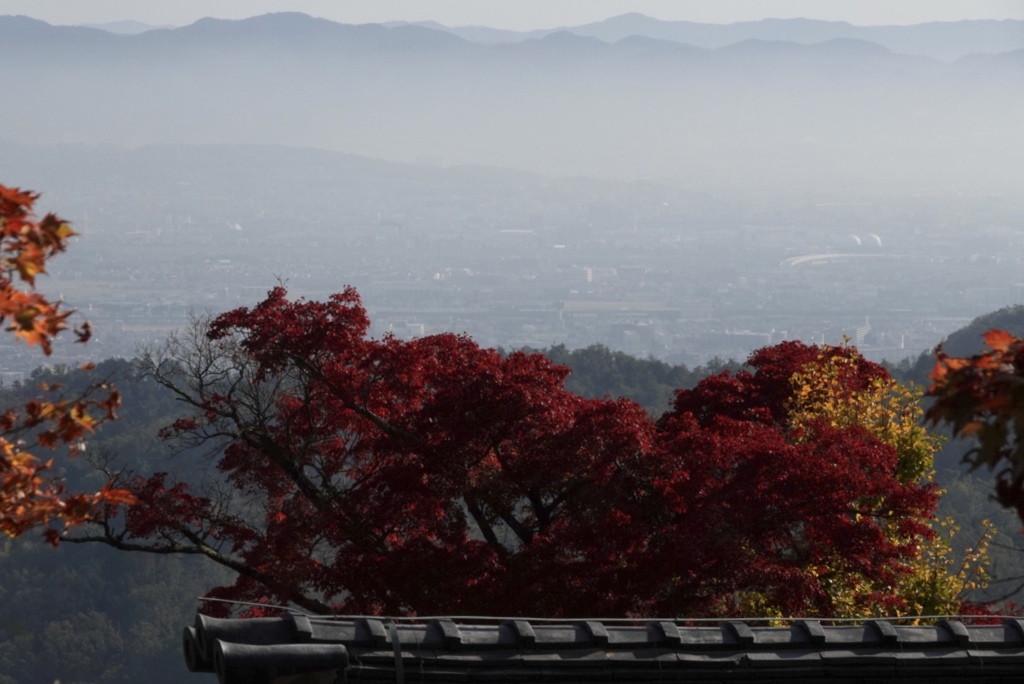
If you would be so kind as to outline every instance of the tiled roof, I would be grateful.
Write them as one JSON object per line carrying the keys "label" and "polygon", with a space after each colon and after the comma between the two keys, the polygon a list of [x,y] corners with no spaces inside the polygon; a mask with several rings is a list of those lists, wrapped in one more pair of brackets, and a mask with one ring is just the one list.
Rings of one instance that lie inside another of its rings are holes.
{"label": "tiled roof", "polygon": [[221,684],[375,682],[402,684],[481,682],[487,684],[550,682],[786,682],[852,684],[856,682],[981,683],[1024,682],[1024,620],[1006,620],[997,625],[969,626],[957,620],[942,620],[931,626],[905,626],[877,620],[858,625],[824,626],[815,621],[799,620],[785,627],[765,627],[734,621],[712,626],[683,626],[671,621],[624,624],[598,621],[557,622],[519,619],[464,622],[446,618],[430,619],[416,624],[375,618],[333,619],[291,614],[281,618],[219,619],[200,616],[184,632],[184,652],[191,672],[216,672]]}

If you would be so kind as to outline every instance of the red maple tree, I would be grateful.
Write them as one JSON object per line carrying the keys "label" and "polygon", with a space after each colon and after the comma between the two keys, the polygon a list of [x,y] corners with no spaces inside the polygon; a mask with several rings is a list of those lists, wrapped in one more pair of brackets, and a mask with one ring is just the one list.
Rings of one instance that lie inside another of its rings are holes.
{"label": "red maple tree", "polygon": [[[72,455],[79,449],[82,440],[101,422],[112,419],[120,398],[115,390],[103,386],[77,398],[33,400],[21,407],[8,408],[0,416],[0,532],[16,537],[33,528],[46,527],[46,538],[55,543],[63,527],[77,525],[93,517],[101,503],[129,504],[134,500],[126,491],[110,487],[94,493],[66,492],[62,481],[51,476],[52,460],[43,460],[33,453],[33,447],[51,450],[61,446],[67,447]],[[38,194],[0,184],[0,323],[7,323],[7,330],[28,344],[39,345],[45,355],[51,354],[53,338],[66,329],[71,310],[62,310],[59,302],[52,302],[35,288],[36,276],[45,273],[47,260],[64,250],[74,233],[67,222],[50,212],[40,219],[33,213]],[[88,325],[74,331],[78,341],[85,342],[89,337]],[[44,388],[50,393],[58,388]]]}
{"label": "red maple tree", "polygon": [[939,346],[936,364],[930,376],[932,382],[927,395],[934,400],[927,412],[927,418],[934,424],[947,423],[957,436],[976,439],[977,446],[965,455],[965,461],[973,468],[984,466],[996,473],[996,498],[1005,506],[1016,510],[1024,523],[1024,340],[1002,330],[991,330],[983,335],[987,350],[969,357],[950,357]]}
{"label": "red maple tree", "polygon": [[662,446],[672,459],[671,475],[665,483],[669,505],[676,517],[669,539],[684,537],[688,529],[695,535],[684,548],[669,546],[675,554],[664,561],[676,569],[691,566],[692,583],[672,608],[701,593],[707,577],[728,578],[725,591],[708,594],[700,612],[725,614],[738,597],[748,597],[752,606],[784,614],[835,615],[837,594],[854,590],[853,609],[899,611],[907,607],[893,589],[909,573],[920,546],[933,537],[928,523],[938,499],[937,487],[917,478],[902,478],[898,451],[871,435],[863,426],[834,427],[824,415],[807,425],[794,422],[794,397],[800,385],[793,380],[809,368],[840,360],[839,389],[851,395],[868,390],[876,379],[889,380],[887,371],[845,346],[812,347],[798,342],[785,342],[753,353],[746,364],[753,370],[707,377],[692,390],[678,391],[673,409],[658,421]]}
{"label": "red maple tree", "polygon": [[[298,605],[311,611],[371,614],[660,615],[741,614],[756,602],[784,611],[834,613],[830,584],[855,578],[873,587],[896,583],[924,539],[937,496],[930,485],[900,481],[893,449],[861,430],[817,426],[814,440],[800,439],[786,419],[791,375],[822,356],[819,348],[787,343],[752,357],[754,372],[716,376],[677,396],[674,409],[656,423],[632,401],[581,398],[563,388],[568,370],[532,353],[499,354],[459,335],[443,334],[408,341],[368,337],[369,321],[354,289],[321,302],[290,299],[277,287],[257,306],[228,312],[197,326],[143,360],[147,372],[193,409],[165,433],[190,445],[214,445],[220,479],[216,496],[158,474],[129,483],[140,503],[77,541],[99,541],[119,548],[204,555],[238,573],[234,584],[211,591],[211,597]],[[861,361],[849,382],[885,371]]]}

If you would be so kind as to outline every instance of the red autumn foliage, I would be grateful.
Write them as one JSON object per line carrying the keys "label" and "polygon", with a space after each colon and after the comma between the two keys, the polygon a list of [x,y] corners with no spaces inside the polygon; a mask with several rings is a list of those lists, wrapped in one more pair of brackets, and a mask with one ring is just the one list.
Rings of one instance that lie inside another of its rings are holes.
{"label": "red autumn foliage", "polygon": [[932,383],[926,395],[934,399],[926,414],[928,420],[934,424],[947,423],[957,436],[977,439],[977,447],[967,453],[964,460],[974,468],[984,466],[996,473],[996,497],[1002,505],[1015,509],[1024,523],[1024,340],[1002,330],[990,330],[983,337],[988,350],[970,357],[949,357],[940,347],[937,351],[937,362],[930,376]]}
{"label": "red autumn foliage", "polygon": [[[129,504],[134,500],[126,491],[109,487],[95,493],[67,493],[60,481],[49,476],[53,460],[42,460],[28,451],[32,441],[39,447],[53,449],[65,444],[74,455],[83,439],[100,423],[113,418],[120,399],[116,391],[104,386],[85,396],[69,400],[34,400],[17,410],[7,410],[0,419],[0,532],[16,537],[31,529],[56,523],[59,527],[46,529],[46,538],[56,544],[61,526],[72,526],[90,519],[102,504]],[[64,250],[74,233],[66,222],[52,213],[38,220],[33,210],[38,194],[0,185],[0,319],[16,337],[30,344],[38,344],[46,356],[51,353],[53,339],[66,328],[71,311],[61,310],[59,302],[52,302],[34,288],[36,276],[45,273],[46,261]],[[90,334],[86,325],[74,332],[79,342],[85,342]]]}
{"label": "red autumn foliage", "polygon": [[[123,548],[202,554],[237,571],[236,583],[214,590],[211,597],[294,604],[313,611],[367,614],[662,615],[740,614],[750,594],[784,612],[833,614],[832,584],[856,578],[868,587],[895,586],[923,539],[937,498],[933,486],[899,482],[894,451],[861,429],[816,426],[814,440],[795,440],[787,420],[788,378],[824,353],[817,348],[790,342],[763,350],[750,359],[755,371],[709,378],[692,391],[679,391],[674,409],[656,423],[632,401],[582,399],[563,388],[568,371],[539,355],[483,350],[466,337],[444,334],[409,341],[369,338],[367,315],[351,288],[325,302],[293,301],[278,287],[259,305],[225,313],[146,360],[147,371],[191,405],[194,411],[167,430],[189,444],[218,444],[216,462],[225,484],[219,498],[197,493],[160,475],[131,483],[140,504],[90,539]],[[824,352],[855,356],[851,388],[884,371],[849,350]]]}

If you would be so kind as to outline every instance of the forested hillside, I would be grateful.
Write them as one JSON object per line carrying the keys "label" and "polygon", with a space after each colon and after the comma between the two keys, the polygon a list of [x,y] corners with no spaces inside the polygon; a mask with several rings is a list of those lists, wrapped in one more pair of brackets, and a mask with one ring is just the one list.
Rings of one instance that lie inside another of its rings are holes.
{"label": "forested hillside", "polygon": [[[1018,336],[1024,335],[1024,306],[1018,305],[1003,308],[976,318],[968,325],[949,335],[942,343],[943,350],[951,356],[968,356],[979,353],[984,349],[984,343],[982,337],[985,332],[992,329],[1004,330]],[[894,369],[894,374],[904,382],[913,382],[920,385],[927,385],[929,375],[935,364],[935,355],[933,350],[925,350],[911,363],[907,363]]]}
{"label": "forested hillside", "polygon": [[[167,684],[178,683],[186,672],[179,645],[181,628],[193,618],[196,598],[225,577],[223,570],[194,558],[118,553],[106,548],[63,544],[55,548],[43,541],[40,532],[30,532],[20,539],[0,541],[0,684],[51,684],[56,681],[101,682],[149,682]],[[63,367],[39,369],[26,384],[2,389],[0,405],[7,407],[41,395],[38,388],[43,382],[55,388],[51,394],[75,396],[99,378],[114,382],[125,399],[118,420],[105,425],[81,456],[58,465],[70,489],[97,487],[104,483],[93,466],[116,460],[142,472],[173,467],[170,448],[158,438],[157,430],[171,420],[177,409],[173,397],[150,382],[134,377],[127,360],[113,359],[99,363],[91,373]]]}
{"label": "forested hillside", "polygon": [[[227,580],[227,573],[213,564],[194,558],[121,553],[98,545],[62,545],[55,550],[31,535],[24,539],[4,542],[0,549],[0,596],[5,606],[0,623],[0,684],[48,684],[73,672],[78,682],[177,682],[185,673],[178,640],[181,628],[190,621],[196,607],[195,598]],[[37,395],[40,382],[62,387],[61,391],[75,393],[98,378],[113,380],[125,398],[118,421],[105,426],[90,443],[87,454],[67,465],[65,473],[71,486],[95,486],[95,464],[124,464],[141,474],[170,469],[197,480],[209,463],[202,452],[175,453],[157,433],[181,414],[181,404],[164,388],[136,373],[128,360],[114,359],[101,362],[91,373],[65,368],[38,370],[26,385],[4,388],[1,401],[5,406]],[[736,362],[718,362],[696,369],[643,359],[597,346],[578,350],[555,347],[544,352],[553,360],[573,369],[566,384],[573,391],[586,396],[629,397],[657,416],[669,408],[675,388],[691,388],[701,379],[724,369],[738,370]],[[1004,515],[987,499],[991,484],[968,476],[958,479],[941,480],[947,490],[939,515],[953,516],[961,527],[951,545],[958,554],[978,541],[988,519],[998,518],[1002,545],[1016,546],[1012,514]],[[1012,578],[1020,565],[1020,550],[995,548],[992,569],[997,578]],[[989,597],[1016,589],[1013,580],[995,583]]]}
{"label": "forested hillside", "polygon": [[627,398],[639,404],[655,417],[669,409],[675,390],[682,388],[691,389],[699,380],[726,370],[736,371],[743,367],[740,362],[717,360],[691,369],[682,364],[675,365],[651,358],[643,359],[599,345],[569,350],[563,344],[542,350],[543,354],[556,363],[569,367],[572,371],[566,382],[567,389],[584,397],[598,398],[606,396]]}

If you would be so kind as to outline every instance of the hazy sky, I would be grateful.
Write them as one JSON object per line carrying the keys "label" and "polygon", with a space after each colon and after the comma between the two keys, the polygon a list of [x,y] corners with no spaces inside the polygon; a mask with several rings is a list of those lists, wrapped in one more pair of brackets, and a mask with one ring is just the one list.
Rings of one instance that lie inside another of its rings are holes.
{"label": "hazy sky", "polygon": [[299,11],[345,23],[432,19],[448,25],[482,25],[519,30],[581,24],[628,12],[639,12],[661,19],[724,23],[773,17],[804,17],[831,20],[841,20],[860,25],[899,24],[986,18],[1024,18],[1024,0],[172,0],[0,0],[0,14],[24,14],[56,24],[99,23],[128,19],[154,24],[184,25],[203,17],[240,18],[278,11]]}

